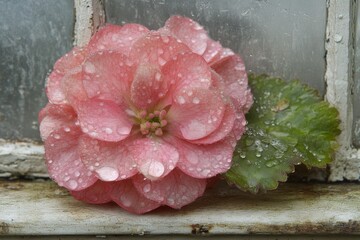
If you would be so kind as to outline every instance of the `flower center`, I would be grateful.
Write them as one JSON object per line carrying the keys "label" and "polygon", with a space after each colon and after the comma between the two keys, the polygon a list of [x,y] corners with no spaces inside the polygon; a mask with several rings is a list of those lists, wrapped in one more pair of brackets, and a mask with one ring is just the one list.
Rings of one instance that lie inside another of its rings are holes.
{"label": "flower center", "polygon": [[163,134],[163,129],[168,123],[166,119],[165,118],[167,113],[166,110],[156,111],[149,113],[145,110],[143,110],[139,113],[140,131],[143,135],[148,135],[146,134],[152,133],[158,136],[162,136]]}

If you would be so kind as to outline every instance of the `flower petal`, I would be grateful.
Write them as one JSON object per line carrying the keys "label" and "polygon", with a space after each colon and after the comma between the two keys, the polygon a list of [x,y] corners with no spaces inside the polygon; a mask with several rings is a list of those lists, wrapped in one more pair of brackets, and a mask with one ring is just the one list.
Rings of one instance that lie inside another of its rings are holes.
{"label": "flower petal", "polygon": [[184,53],[176,56],[176,58],[171,60],[166,63],[162,69],[162,71],[167,82],[173,83],[173,88],[172,92],[177,92],[184,88],[193,88],[197,87],[205,89],[209,88],[211,84],[211,70],[205,60],[200,56],[196,54],[192,53]]}
{"label": "flower petal", "polygon": [[205,51],[202,55],[205,60],[210,64],[211,64],[217,59],[220,54],[219,54],[222,50],[223,49],[220,43],[216,41],[214,41],[210,39],[208,39],[207,43],[207,47]]}
{"label": "flower petal", "polygon": [[138,214],[142,214],[158,208],[161,204],[154,201],[148,199],[138,192],[134,186],[131,180],[123,180],[121,181],[114,182],[113,187],[111,194],[111,197],[113,201],[126,210],[133,213]]}
{"label": "flower petal", "polygon": [[196,145],[180,139],[169,137],[165,140],[175,146],[180,155],[179,161],[177,165],[183,172],[193,177],[198,178],[209,178],[214,176],[220,173],[224,173],[230,168],[231,164],[234,147],[227,141],[220,141],[213,144],[203,145]]}
{"label": "flower petal", "polygon": [[210,144],[214,143],[223,139],[233,130],[234,122],[236,118],[235,116],[235,112],[232,106],[233,105],[227,104],[226,106],[224,115],[220,125],[216,130],[209,135],[203,138],[196,140],[191,141],[192,143],[199,144]]}
{"label": "flower petal", "polygon": [[63,91],[61,87],[62,77],[63,79],[64,75],[72,69],[77,67],[81,65],[84,60],[87,53],[87,49],[75,47],[70,52],[66,54],[62,57],[55,63],[54,68],[52,72],[49,76],[47,80],[46,87],[46,93],[48,98],[51,103],[59,104],[67,102]]}
{"label": "flower petal", "polygon": [[78,191],[86,188],[94,184],[97,180],[96,176],[90,171],[89,171],[81,161],[78,152],[78,140],[80,135],[82,134],[80,128],[75,125],[68,125],[66,129],[60,129],[51,133],[47,138],[45,142],[45,153],[48,170],[50,177],[56,181],[59,185],[71,190]]}
{"label": "flower petal", "polygon": [[147,178],[154,180],[162,178],[174,169],[179,159],[179,155],[175,148],[171,145],[165,142],[158,138],[142,138],[134,141],[130,148],[130,150],[138,166],[138,170]]}
{"label": "flower petal", "polygon": [[252,99],[252,95],[248,86],[248,80],[244,64],[241,58],[237,55],[233,55],[228,57],[222,61],[211,66],[224,80],[225,84],[225,91],[226,95],[230,96],[236,108],[245,112],[247,112],[251,106],[253,101]]}
{"label": "flower petal", "polygon": [[143,109],[147,110],[153,108],[158,102],[167,92],[169,87],[167,83],[162,76],[160,69],[156,66],[147,64],[140,64],[137,69],[135,75],[134,79],[131,86],[131,99],[133,104],[139,109]]}
{"label": "flower petal", "polygon": [[147,198],[162,204],[178,209],[192,202],[199,197],[202,196],[205,190],[207,181],[206,179],[197,179],[185,174],[180,170],[176,169],[162,179],[157,181],[152,181],[148,179],[144,179],[141,175],[138,175],[133,178],[134,185],[138,191]]}
{"label": "flower petal", "polygon": [[68,105],[60,104],[47,104],[47,106],[39,112],[39,117],[40,127],[39,127],[42,140],[45,141],[50,134],[55,131],[59,129],[63,128],[67,130],[69,129],[67,126],[75,123],[76,119],[76,114],[72,107]]}
{"label": "flower petal", "polygon": [[170,32],[179,39],[192,49],[192,51],[200,55],[201,55],[206,51],[208,37],[206,32],[201,25],[189,18],[184,17],[180,16],[171,16],[166,22],[163,31],[168,31]]}
{"label": "flower petal", "polygon": [[108,24],[98,30],[90,40],[89,45],[91,53],[104,50],[104,49],[109,50],[114,50],[122,53],[128,55],[133,43],[146,34],[149,30],[145,27],[141,25],[137,24],[126,24],[122,26]]}
{"label": "flower petal", "polygon": [[141,38],[133,44],[130,54],[130,58],[134,61],[136,61],[139,63],[147,63],[161,67],[168,61],[174,57],[178,54],[184,52],[190,52],[191,50],[184,44],[180,42],[172,36],[161,35],[160,33],[156,32],[152,32]]}
{"label": "flower petal", "polygon": [[67,102],[73,106],[75,108],[80,102],[88,99],[88,98],[87,94],[83,85],[84,74],[81,69],[81,65],[71,71],[67,74],[64,77],[61,83],[61,87],[66,97]]}
{"label": "flower petal", "polygon": [[79,153],[82,161],[88,168],[96,173],[98,178],[104,181],[115,181],[128,178],[132,176],[137,173],[136,165],[129,151],[128,146],[131,139],[126,139],[116,143],[100,141],[86,136],[82,136],[79,141]]}
{"label": "flower petal", "polygon": [[81,102],[77,106],[77,111],[81,127],[83,132],[86,133],[92,137],[100,140],[116,142],[125,139],[130,133],[132,128],[132,124],[129,118],[124,110],[118,105],[113,102],[105,100],[95,99],[90,99],[90,100]]}
{"label": "flower petal", "polygon": [[134,71],[127,57],[121,53],[110,51],[101,51],[94,54],[84,62],[82,70],[84,74],[83,81],[84,88],[89,98],[95,97],[99,99],[111,100],[117,103],[123,102],[129,94],[131,82],[133,78]]}
{"label": "flower petal", "polygon": [[218,128],[224,115],[225,109],[225,105],[219,93],[215,91],[197,88],[194,88],[180,93],[174,97],[174,102],[168,113],[169,123],[169,129],[176,135],[189,140],[194,140],[202,138],[208,135]]}
{"label": "flower petal", "polygon": [[70,191],[71,195],[76,199],[82,201],[93,204],[102,204],[107,203],[112,201],[110,194],[112,189],[112,183],[109,183],[98,180],[98,181],[94,183],[94,184],[87,188],[79,191]]}

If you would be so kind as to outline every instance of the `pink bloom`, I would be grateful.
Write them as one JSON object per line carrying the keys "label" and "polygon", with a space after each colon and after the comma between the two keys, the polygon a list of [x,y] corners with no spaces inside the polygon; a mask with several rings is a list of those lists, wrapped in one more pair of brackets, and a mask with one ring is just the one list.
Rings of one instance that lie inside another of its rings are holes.
{"label": "pink bloom", "polygon": [[75,48],[56,62],[53,71],[49,77],[46,90],[50,102],[39,114],[41,136],[45,143],[46,161],[50,176],[60,185],[70,190],[75,198],[86,202],[98,204],[113,201],[128,211],[136,213],[144,213],[164,205],[177,209],[190,203],[203,194],[208,179],[230,169],[233,150],[244,131],[245,121],[244,115],[252,105],[252,96],[247,83],[247,77],[243,62],[240,57],[209,38],[205,30],[199,24],[188,18],[174,16],[167,21],[164,27],[156,31],[150,31],[139,24],[127,24],[123,26],[107,25],[97,32],[85,48]]}

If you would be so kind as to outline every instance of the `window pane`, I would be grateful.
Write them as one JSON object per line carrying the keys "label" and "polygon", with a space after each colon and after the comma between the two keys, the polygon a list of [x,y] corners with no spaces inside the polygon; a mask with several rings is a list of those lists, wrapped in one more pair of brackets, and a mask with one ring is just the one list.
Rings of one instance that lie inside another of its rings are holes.
{"label": "window pane", "polygon": [[354,116],[353,132],[354,130],[353,143],[354,145],[359,148],[360,146],[360,8],[358,5],[357,13],[356,34],[355,61],[355,79],[353,100],[354,112]]}
{"label": "window pane", "polygon": [[152,29],[160,28],[170,15],[177,14],[188,16],[201,23],[210,33],[213,38],[221,41],[224,46],[229,47],[242,54],[248,70],[259,74],[264,73],[289,79],[298,78],[316,88],[323,94],[324,90],[325,54],[324,46],[326,15],[326,0],[308,0],[304,1],[292,0],[274,0],[266,1],[244,0],[183,0],[179,1],[163,0],[106,0],[105,5],[108,22],[120,24],[131,22],[141,23]]}
{"label": "window pane", "polygon": [[43,107],[46,102],[46,98],[44,92],[44,84],[46,76],[56,60],[72,47],[72,36],[74,19],[73,12],[73,0],[30,0],[24,1],[0,0],[0,103],[0,138],[11,139],[18,139],[29,138],[39,140],[37,120],[38,111]]}

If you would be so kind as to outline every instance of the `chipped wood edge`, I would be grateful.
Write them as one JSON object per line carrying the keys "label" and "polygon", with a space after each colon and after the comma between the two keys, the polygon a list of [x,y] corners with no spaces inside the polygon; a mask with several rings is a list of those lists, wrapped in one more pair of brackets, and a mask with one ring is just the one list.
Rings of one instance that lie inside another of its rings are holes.
{"label": "chipped wood edge", "polygon": [[340,146],[335,156],[335,160],[331,165],[331,172],[329,178],[330,181],[341,181],[345,179],[350,180],[359,180],[360,176],[360,150],[352,148],[353,101],[352,103],[352,90],[354,79],[354,52],[355,42],[356,8],[357,4],[356,0],[328,0],[328,13],[326,35],[326,42],[325,47],[327,52],[326,59],[327,67],[326,65],[325,80],[327,86],[325,99],[339,110],[339,116],[341,120],[341,128],[342,132],[338,139]]}
{"label": "chipped wood edge", "polygon": [[33,177],[48,177],[45,165],[44,156],[44,148],[42,144],[38,144],[31,142],[10,142],[0,138],[0,177],[26,176]]}
{"label": "chipped wood edge", "polygon": [[102,0],[75,0],[75,12],[76,18],[74,32],[74,45],[81,47],[86,45],[89,41],[92,35],[96,32],[99,27],[105,23],[105,16],[104,5]]}

